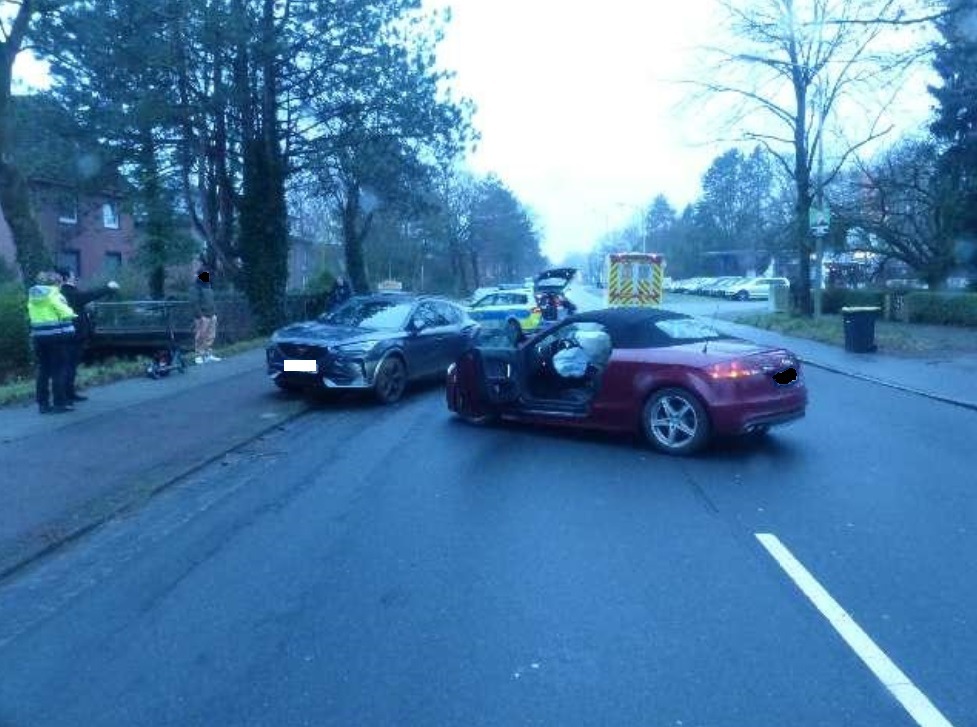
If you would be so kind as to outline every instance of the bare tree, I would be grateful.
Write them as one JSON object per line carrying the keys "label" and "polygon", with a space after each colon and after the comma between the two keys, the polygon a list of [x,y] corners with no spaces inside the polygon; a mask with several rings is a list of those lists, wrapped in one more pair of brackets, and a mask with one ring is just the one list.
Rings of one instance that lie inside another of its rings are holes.
{"label": "bare tree", "polygon": [[931,140],[905,139],[871,163],[860,163],[858,171],[850,175],[846,200],[839,208],[844,225],[859,237],[858,248],[904,262],[918,273],[932,289],[943,288],[949,275],[957,263],[955,256],[955,222],[959,208],[949,180],[940,170],[938,146]]}
{"label": "bare tree", "polygon": [[[906,72],[916,64],[923,52],[906,48],[905,36],[900,36],[896,21],[905,17],[905,3],[894,0],[722,0],[730,38],[723,46],[705,49],[714,70],[701,80],[690,81],[699,89],[698,101],[733,100],[733,105],[724,107],[722,118],[734,131],[732,137],[762,144],[794,182],[793,246],[799,257],[796,288],[803,311],[811,313],[810,280],[812,241],[808,226],[810,208],[853,155],[894,128],[886,112],[903,88]],[[829,133],[832,137],[828,166],[816,173],[815,164],[824,158]]]}

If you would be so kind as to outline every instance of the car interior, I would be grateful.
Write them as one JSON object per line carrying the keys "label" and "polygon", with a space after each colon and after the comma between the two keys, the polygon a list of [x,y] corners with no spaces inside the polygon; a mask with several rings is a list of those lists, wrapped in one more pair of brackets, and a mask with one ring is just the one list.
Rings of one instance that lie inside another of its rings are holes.
{"label": "car interior", "polygon": [[562,327],[528,347],[526,351],[526,361],[525,392],[531,400],[563,402],[578,405],[588,403],[598,392],[612,349],[609,333],[600,324],[591,322],[577,322]]}

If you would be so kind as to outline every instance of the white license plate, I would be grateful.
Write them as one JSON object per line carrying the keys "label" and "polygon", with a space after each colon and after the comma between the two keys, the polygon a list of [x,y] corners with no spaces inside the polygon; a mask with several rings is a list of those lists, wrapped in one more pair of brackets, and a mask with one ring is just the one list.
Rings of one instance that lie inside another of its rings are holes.
{"label": "white license plate", "polygon": [[302,360],[286,359],[284,362],[284,372],[296,372],[317,373],[317,364],[316,360]]}

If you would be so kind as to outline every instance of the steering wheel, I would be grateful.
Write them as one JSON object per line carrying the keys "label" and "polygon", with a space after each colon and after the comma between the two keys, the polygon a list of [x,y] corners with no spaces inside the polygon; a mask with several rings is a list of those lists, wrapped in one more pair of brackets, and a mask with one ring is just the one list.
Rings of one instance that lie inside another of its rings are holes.
{"label": "steering wheel", "polygon": [[574,347],[575,343],[571,339],[563,338],[558,338],[548,342],[537,345],[537,356],[541,361],[545,362],[551,359],[558,352]]}

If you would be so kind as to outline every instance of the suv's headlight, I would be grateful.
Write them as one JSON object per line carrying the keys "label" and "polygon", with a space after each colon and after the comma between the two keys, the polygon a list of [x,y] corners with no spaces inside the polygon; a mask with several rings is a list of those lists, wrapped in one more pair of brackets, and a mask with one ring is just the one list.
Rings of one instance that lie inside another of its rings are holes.
{"label": "suv's headlight", "polygon": [[362,355],[370,352],[380,342],[376,340],[367,340],[358,342],[340,345],[334,347],[335,351],[340,354],[345,354]]}

